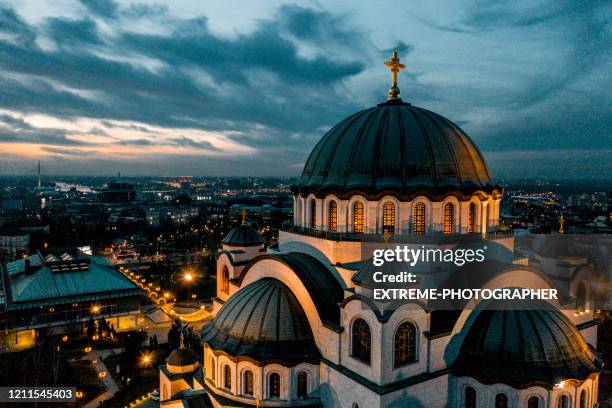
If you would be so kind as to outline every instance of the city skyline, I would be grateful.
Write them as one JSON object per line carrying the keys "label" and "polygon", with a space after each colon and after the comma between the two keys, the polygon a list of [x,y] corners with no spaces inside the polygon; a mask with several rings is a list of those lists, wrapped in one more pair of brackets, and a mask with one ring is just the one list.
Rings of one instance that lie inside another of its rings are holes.
{"label": "city skyline", "polygon": [[408,7],[402,5],[348,6],[339,2],[300,2],[276,6],[266,2],[245,2],[241,7],[180,1],[147,5],[138,2],[90,1],[82,0],[40,5],[36,2],[0,2],[0,174],[34,174],[39,159],[46,174],[87,175],[123,173],[127,175],[262,176],[298,176],[311,148],[328,129],[351,112],[384,101],[390,78],[382,63],[395,47],[408,68],[399,75],[402,97],[413,104],[442,113],[462,127],[482,150],[495,177],[599,178],[612,171],[609,98],[612,8],[604,2],[524,2],[521,7],[482,2]]}

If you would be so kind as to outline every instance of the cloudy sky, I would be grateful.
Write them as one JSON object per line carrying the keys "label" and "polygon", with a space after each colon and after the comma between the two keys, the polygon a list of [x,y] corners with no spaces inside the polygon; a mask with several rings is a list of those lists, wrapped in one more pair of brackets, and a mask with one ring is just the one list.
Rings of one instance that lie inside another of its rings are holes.
{"label": "cloudy sky", "polygon": [[593,0],[459,1],[400,2],[299,1],[284,4],[269,0],[218,1],[174,0],[164,2],[104,0],[0,0],[0,174],[32,174],[39,159],[46,173],[57,174],[196,175],[298,175],[310,150],[327,129],[350,113],[383,101],[390,78],[383,62],[394,47],[408,68],[399,75],[403,99],[440,113],[460,125],[479,145],[496,177],[609,177],[612,169],[612,2]]}

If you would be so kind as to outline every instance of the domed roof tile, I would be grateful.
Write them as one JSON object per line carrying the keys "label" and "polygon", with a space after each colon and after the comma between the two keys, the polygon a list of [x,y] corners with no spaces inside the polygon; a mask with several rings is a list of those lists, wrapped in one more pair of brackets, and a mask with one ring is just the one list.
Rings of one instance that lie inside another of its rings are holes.
{"label": "domed roof tile", "polygon": [[222,244],[232,246],[252,246],[261,245],[265,242],[263,238],[254,228],[244,223],[240,225],[230,230],[230,231],[222,241],[221,240]]}

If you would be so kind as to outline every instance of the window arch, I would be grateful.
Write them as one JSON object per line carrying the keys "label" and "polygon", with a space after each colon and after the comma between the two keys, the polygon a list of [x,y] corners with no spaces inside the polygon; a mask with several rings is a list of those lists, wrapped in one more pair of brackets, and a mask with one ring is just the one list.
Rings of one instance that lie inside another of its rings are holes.
{"label": "window arch", "polygon": [[475,232],[476,224],[476,205],[473,201],[469,204],[468,215],[468,225],[467,232],[469,233],[473,233]]}
{"label": "window arch", "polygon": [[211,356],[210,360],[210,364],[211,368],[210,377],[213,382],[215,382],[216,378],[216,362],[215,358]]}
{"label": "window arch", "polygon": [[539,408],[539,399],[537,396],[533,396],[528,399],[527,408]]}
{"label": "window arch", "polygon": [[395,230],[396,212],[396,208],[395,204],[391,201],[386,201],[383,205],[383,234],[394,234]]}
{"label": "window arch", "polygon": [[307,372],[303,371],[302,371],[298,373],[297,378],[297,394],[298,398],[306,398],[308,395],[308,376]]}
{"label": "window arch", "polygon": [[394,368],[400,367],[417,361],[417,350],[416,339],[417,329],[415,324],[411,322],[403,322],[398,328],[395,333],[394,340]]}
{"label": "window arch", "polygon": [[369,327],[365,320],[359,318],[354,321],[352,328],[352,356],[357,359],[369,364],[371,360],[371,332]]}
{"label": "window arch", "polygon": [[443,234],[451,234],[454,232],[455,214],[455,207],[453,203],[448,202],[444,205],[443,218]]}
{"label": "window arch", "polygon": [[355,201],[353,205],[353,232],[358,233],[364,233],[365,227],[365,207],[363,202],[359,201]]}
{"label": "window arch", "polygon": [[569,396],[565,394],[561,395],[560,395],[557,400],[557,408],[570,408],[571,406],[571,401]]}
{"label": "window arch", "polygon": [[580,408],[587,408],[587,394],[586,390],[583,389],[580,394],[579,407]]}
{"label": "window arch", "polygon": [[328,227],[329,231],[337,231],[337,201],[333,200],[329,202],[328,209]]}
{"label": "window arch", "polygon": [[253,377],[253,373],[249,370],[245,370],[243,373],[243,377],[242,392],[243,394],[252,396],[254,394],[253,387],[254,382]]}
{"label": "window arch", "polygon": [[222,275],[222,291],[227,294],[229,293],[229,271],[226,265],[223,266]]}
{"label": "window arch", "polygon": [[418,235],[425,234],[425,218],[426,212],[425,203],[420,202],[415,205],[413,213],[413,234]]}
{"label": "window arch", "polygon": [[271,373],[268,382],[269,382],[268,386],[269,398],[280,398],[280,375],[277,373]]}
{"label": "window arch", "polygon": [[506,395],[502,393],[500,393],[496,395],[495,400],[495,408],[507,408],[508,406],[508,399]]}
{"label": "window arch", "polygon": [[223,381],[224,379],[223,385],[226,389],[230,390],[232,381],[231,380],[231,369],[229,365],[225,365],[223,371]]}
{"label": "window arch", "polygon": [[310,215],[309,223],[309,227],[315,229],[317,228],[316,217],[316,201],[317,200],[313,199],[309,201],[309,217]]}
{"label": "window arch", "polygon": [[467,387],[465,390],[465,408],[476,408],[476,390],[472,387]]}

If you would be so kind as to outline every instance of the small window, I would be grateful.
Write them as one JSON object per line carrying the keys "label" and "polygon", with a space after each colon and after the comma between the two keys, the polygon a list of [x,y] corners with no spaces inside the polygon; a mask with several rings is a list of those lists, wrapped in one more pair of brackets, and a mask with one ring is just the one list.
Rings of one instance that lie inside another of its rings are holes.
{"label": "small window", "polygon": [[476,390],[472,387],[467,387],[465,390],[465,408],[476,408]]}
{"label": "small window", "polygon": [[280,398],[280,375],[276,373],[272,373],[269,377],[269,397],[272,398]]}
{"label": "small window", "polygon": [[582,390],[580,394],[579,408],[587,408],[587,394],[586,390]]}
{"label": "small window", "polygon": [[468,233],[473,233],[475,232],[476,212],[476,204],[472,202],[469,206],[468,217]]}
{"label": "small window", "polygon": [[358,233],[364,233],[365,225],[365,211],[363,202],[357,200],[353,205],[353,232]]}
{"label": "small window", "polygon": [[453,204],[449,202],[444,205],[443,220],[443,234],[452,234],[454,231],[454,218],[455,220],[454,213],[455,213]]}
{"label": "small window", "polygon": [[243,376],[243,394],[252,396],[253,394],[253,373],[249,370],[245,370]]}
{"label": "small window", "polygon": [[297,380],[297,394],[298,398],[307,398],[308,394],[308,374],[303,371],[298,373]]}
{"label": "small window", "polygon": [[527,408],[539,408],[539,398],[535,396],[533,396],[528,399],[528,401]]}
{"label": "small window", "polygon": [[316,220],[316,200],[312,199],[310,202],[310,227],[314,229],[316,229],[317,225]]}
{"label": "small window", "polygon": [[403,322],[398,328],[394,337],[394,367],[397,368],[417,361],[416,344],[416,334],[417,332],[415,324],[411,322]]}
{"label": "small window", "polygon": [[224,387],[229,390],[230,388],[231,390],[231,370],[229,366],[227,365],[224,366],[224,372],[223,370],[224,376],[223,375],[224,381]]}
{"label": "small window", "polygon": [[222,291],[227,294],[229,293],[229,272],[227,267],[225,266],[223,266],[222,277]]}
{"label": "small window", "polygon": [[586,288],[584,284],[585,283],[580,282],[577,287],[575,296],[576,302],[576,312],[579,313],[584,312],[586,309]]}
{"label": "small window", "polygon": [[352,356],[357,359],[369,364],[371,360],[371,333],[368,324],[362,319],[359,318],[354,321],[352,328]]}
{"label": "small window", "polygon": [[214,357],[211,357],[210,362],[211,367],[210,368],[210,377],[213,382],[215,381],[216,377],[215,373],[216,371],[216,361]]}
{"label": "small window", "polygon": [[508,400],[506,395],[502,393],[500,393],[496,395],[495,400],[495,408],[507,408],[508,406]]}
{"label": "small window", "polygon": [[329,231],[337,231],[337,205],[336,201],[331,201],[329,202],[328,215],[328,227]]}
{"label": "small window", "polygon": [[388,201],[383,204],[383,234],[394,234],[395,227],[396,215],[395,205],[392,201]]}
{"label": "small window", "polygon": [[418,235],[425,234],[425,203],[420,202],[415,205],[413,215],[413,234]]}
{"label": "small window", "polygon": [[558,397],[557,402],[557,408],[571,408],[571,403],[570,399],[568,395],[562,395]]}

